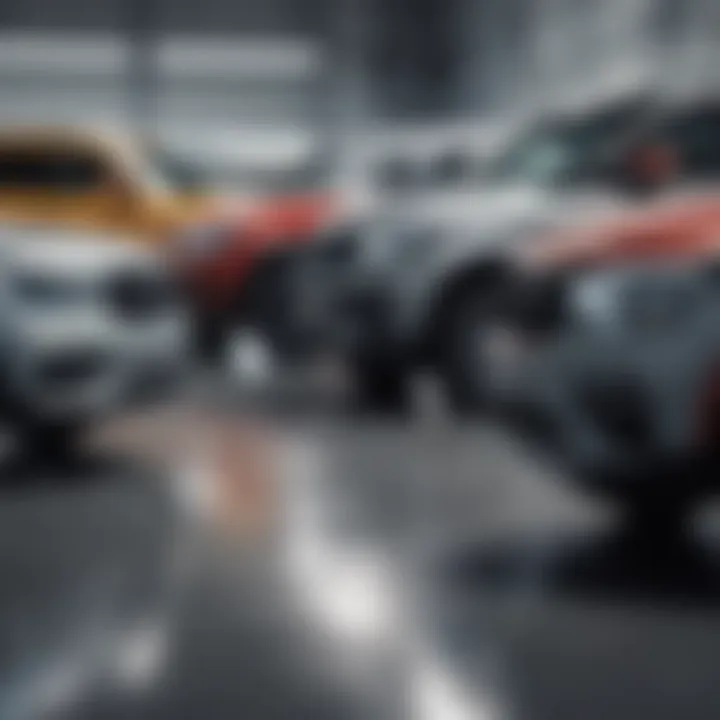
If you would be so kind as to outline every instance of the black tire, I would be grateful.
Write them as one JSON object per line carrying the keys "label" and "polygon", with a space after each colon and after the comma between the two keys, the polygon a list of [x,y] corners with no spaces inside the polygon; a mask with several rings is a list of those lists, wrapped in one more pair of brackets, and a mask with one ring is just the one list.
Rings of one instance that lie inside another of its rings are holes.
{"label": "black tire", "polygon": [[671,460],[655,463],[651,466],[622,476],[604,473],[577,473],[581,488],[597,498],[620,510],[628,526],[640,528],[649,534],[656,531],[662,534],[685,525],[699,505],[707,498],[717,494],[716,473],[711,465],[699,460],[688,459],[676,466]]}
{"label": "black tire", "polygon": [[412,406],[408,374],[400,365],[363,360],[352,363],[352,375],[354,390],[355,409],[376,413],[396,415],[407,415],[410,411]]}
{"label": "black tire", "polygon": [[298,261],[293,253],[285,251],[267,258],[262,262],[234,302],[230,316],[227,320],[229,326],[249,328],[263,336],[278,354],[285,356],[291,353],[294,338],[293,309],[294,298],[292,292],[293,265]]}
{"label": "black tire", "polygon": [[194,329],[195,349],[196,354],[199,360],[211,366],[215,366],[222,360],[226,333],[225,322],[215,318],[211,319],[198,317],[195,321]]}
{"label": "black tire", "polygon": [[73,457],[79,451],[80,438],[84,428],[81,422],[64,422],[49,423],[33,422],[24,424],[20,429],[22,445],[26,453],[31,454],[39,459],[49,459],[53,460]]}
{"label": "black tire", "polygon": [[673,536],[685,528],[692,516],[694,510],[700,502],[700,498],[688,493],[679,495],[675,497],[644,499],[633,497],[626,497],[621,500],[625,522],[627,526],[647,536]]}
{"label": "black tire", "polygon": [[477,341],[477,334],[483,323],[490,319],[493,306],[492,293],[485,287],[481,288],[470,286],[458,292],[452,299],[443,315],[443,327],[440,339],[439,357],[440,371],[449,405],[453,412],[460,416],[474,416],[483,414],[488,408],[489,400],[487,380],[487,369],[478,350]]}
{"label": "black tire", "polygon": [[280,353],[289,345],[288,319],[290,315],[287,294],[287,273],[292,261],[291,254],[281,253],[261,260],[251,274],[236,291],[235,296],[229,300],[224,310],[213,314],[198,313],[195,318],[195,344],[201,359],[211,366],[217,367],[224,360],[229,339],[241,328],[263,336]]}

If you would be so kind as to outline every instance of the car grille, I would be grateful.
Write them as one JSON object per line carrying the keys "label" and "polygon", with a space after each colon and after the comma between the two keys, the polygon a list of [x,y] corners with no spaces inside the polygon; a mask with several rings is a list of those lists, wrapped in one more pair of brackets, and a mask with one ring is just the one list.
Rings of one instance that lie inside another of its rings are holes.
{"label": "car grille", "polygon": [[87,350],[80,350],[56,355],[41,362],[39,369],[39,374],[42,381],[51,384],[61,384],[81,382],[94,379],[102,372],[107,365],[107,357],[102,352]]}

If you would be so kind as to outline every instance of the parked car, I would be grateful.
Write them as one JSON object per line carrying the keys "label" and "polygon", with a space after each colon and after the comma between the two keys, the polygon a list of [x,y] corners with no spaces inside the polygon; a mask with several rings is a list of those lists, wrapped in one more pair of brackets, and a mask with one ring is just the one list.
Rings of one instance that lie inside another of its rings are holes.
{"label": "parked car", "polygon": [[0,418],[30,443],[46,451],[64,449],[75,440],[76,433],[93,420],[130,404],[162,397],[181,383],[189,353],[189,319],[163,261],[153,252],[136,243],[104,238],[96,234],[6,225],[0,231],[0,295],[3,301],[0,316]]}
{"label": "parked car", "polygon": [[296,332],[291,305],[285,297],[292,287],[288,273],[302,249],[317,239],[341,211],[341,203],[329,193],[307,194],[282,199],[274,198],[256,202],[244,212],[241,222],[228,226],[221,222],[205,222],[190,226],[180,233],[170,256],[176,273],[192,302],[198,322],[201,349],[206,356],[221,360],[244,340],[252,335],[265,346],[265,351],[277,356],[290,353]]}
{"label": "parked car", "polygon": [[[170,238],[177,229],[208,210],[208,198],[186,188],[188,173],[176,172],[176,166],[168,162],[162,153],[149,151],[140,140],[122,133],[85,128],[84,127],[7,127],[0,130],[0,218],[13,220],[48,223],[52,225],[104,231],[98,238],[113,239],[116,231],[142,242],[161,243]],[[178,176],[184,180],[181,187],[176,182]]]}
{"label": "parked car", "polygon": [[[337,206],[333,195],[300,182],[299,178],[291,188],[262,187],[259,193],[246,188],[232,195],[205,187],[203,171],[156,144],[126,134],[81,128],[7,128],[0,131],[0,218],[51,224],[55,227],[100,231],[96,239],[114,239],[117,233],[168,250],[191,298],[205,343],[216,349],[239,314],[239,308],[258,307],[255,297],[270,274],[262,262],[282,248],[310,240]],[[251,286],[252,300],[244,301],[245,288]]]}
{"label": "parked car", "polygon": [[362,395],[373,402],[396,404],[407,400],[407,381],[415,371],[426,368],[439,373],[453,407],[460,412],[475,411],[486,404],[487,394],[483,338],[486,316],[491,318],[496,290],[502,284],[515,254],[553,227],[601,218],[645,201],[656,192],[675,194],[691,183],[713,183],[720,174],[720,105],[710,100],[663,103],[636,98],[578,114],[547,118],[516,139],[486,170],[484,182],[463,192],[420,194],[393,202],[353,227],[337,230],[337,245],[353,246],[342,254],[346,259],[341,273],[336,260],[332,274],[337,293],[332,305],[337,308],[335,328],[339,328]]}
{"label": "parked car", "polygon": [[533,439],[570,467],[580,483],[645,511],[659,507],[676,514],[707,492],[718,489],[720,448],[720,191],[697,191],[684,197],[661,198],[605,222],[547,237],[529,250],[512,282],[506,286],[500,309],[487,338],[495,398]]}

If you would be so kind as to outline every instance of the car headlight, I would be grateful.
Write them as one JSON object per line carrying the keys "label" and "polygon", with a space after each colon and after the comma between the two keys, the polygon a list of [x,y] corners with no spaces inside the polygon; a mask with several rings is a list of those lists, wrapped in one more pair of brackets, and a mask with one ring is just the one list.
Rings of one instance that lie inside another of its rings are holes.
{"label": "car headlight", "polygon": [[690,317],[699,304],[698,294],[701,290],[701,284],[694,281],[688,274],[660,269],[632,272],[603,273],[578,279],[574,286],[573,297],[574,312],[579,321],[595,325],[618,325],[632,331],[644,332],[673,329]]}
{"label": "car headlight", "polygon": [[595,325],[601,324],[606,325],[620,320],[622,303],[623,287],[619,277],[611,274],[598,274],[578,278],[571,286],[569,297],[571,311],[578,321]]}

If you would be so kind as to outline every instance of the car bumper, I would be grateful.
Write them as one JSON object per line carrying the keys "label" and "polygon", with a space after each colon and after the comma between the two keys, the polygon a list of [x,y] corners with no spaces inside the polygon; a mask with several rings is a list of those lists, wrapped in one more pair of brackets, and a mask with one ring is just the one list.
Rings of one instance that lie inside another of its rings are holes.
{"label": "car bumper", "polygon": [[9,414],[40,420],[57,421],[86,419],[103,415],[135,404],[153,401],[170,395],[182,384],[189,361],[188,329],[172,322],[171,326],[159,326],[139,334],[128,332],[73,338],[72,333],[49,342],[20,342],[7,353],[3,369],[3,404]]}
{"label": "car bumper", "polygon": [[500,378],[492,387],[494,404],[500,413],[518,433],[587,481],[628,484],[658,477],[673,468],[675,481],[686,482],[689,476],[682,470],[712,460],[715,449],[702,442],[699,430],[699,407],[705,391],[710,360],[715,352],[709,347],[683,347],[682,342],[669,342],[664,350],[643,342],[568,334],[540,344],[518,342],[513,362],[498,357],[496,371]]}

